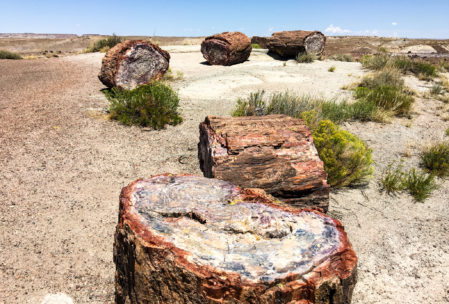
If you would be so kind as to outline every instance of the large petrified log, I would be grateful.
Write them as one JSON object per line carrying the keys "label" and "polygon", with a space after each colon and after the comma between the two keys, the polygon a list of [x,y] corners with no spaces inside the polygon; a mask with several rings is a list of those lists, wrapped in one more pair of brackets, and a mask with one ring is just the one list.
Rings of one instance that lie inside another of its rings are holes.
{"label": "large petrified log", "polygon": [[201,45],[201,51],[205,59],[212,65],[223,65],[228,66],[246,61],[250,55],[252,49],[251,44],[251,40],[244,34],[240,32],[225,32],[220,34],[216,34],[205,38]]}
{"label": "large petrified log", "polygon": [[327,213],[329,198],[329,187],[324,166],[317,153],[310,130],[302,120],[283,115],[271,115],[267,116],[238,117],[228,118],[209,116],[200,125],[200,141],[198,145],[198,154],[201,169],[205,177],[213,177],[231,182],[236,185],[247,188],[262,188],[268,193],[296,207],[320,207]]}
{"label": "large petrified log", "polygon": [[325,46],[326,38],[321,32],[317,31],[303,31],[300,30],[296,31],[286,31],[273,33],[269,40],[267,46],[270,52],[273,52],[284,58],[296,57],[300,53],[312,53],[318,55],[322,53]]}
{"label": "large petrified log", "polygon": [[357,257],[350,244],[340,222],[314,210],[307,209],[299,210],[274,200],[259,189],[242,190],[226,181],[183,175],[174,176],[167,174],[133,182],[121,191],[119,221],[116,229],[114,249],[114,261],[116,265],[116,304],[169,303],[324,303],[350,303],[356,276]]}
{"label": "large petrified log", "polygon": [[267,37],[253,36],[251,39],[251,43],[254,44],[258,44],[261,48],[265,49],[267,48],[268,40],[269,42],[269,37]]}
{"label": "large petrified log", "polygon": [[102,65],[101,70],[98,76],[101,82],[108,87],[118,87],[124,89],[132,89],[140,85],[149,83],[151,81],[160,79],[168,69],[170,57],[169,53],[163,50],[156,45],[148,41],[140,40],[127,40],[115,46],[108,51],[102,61]]}

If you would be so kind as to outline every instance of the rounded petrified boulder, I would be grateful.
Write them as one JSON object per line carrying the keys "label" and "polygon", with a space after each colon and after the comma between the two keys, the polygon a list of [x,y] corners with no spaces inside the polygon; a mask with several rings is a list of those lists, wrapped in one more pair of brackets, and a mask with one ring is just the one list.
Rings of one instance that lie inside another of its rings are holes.
{"label": "rounded petrified boulder", "polygon": [[295,57],[301,53],[305,53],[319,55],[323,53],[325,47],[326,37],[321,32],[317,31],[306,31],[299,30],[295,31],[289,31],[277,32],[272,34],[268,41],[267,46],[270,52],[275,53],[284,58],[288,58]]}
{"label": "rounded petrified boulder", "polygon": [[146,84],[152,81],[160,79],[168,69],[170,57],[169,53],[163,50],[156,45],[148,41],[140,40],[128,40],[118,44],[109,50],[103,58],[101,70],[98,76],[101,82],[108,87],[117,87],[128,90],[133,89],[140,85]]}
{"label": "rounded petrified boulder", "polygon": [[201,51],[205,59],[212,65],[223,65],[227,66],[244,62],[249,58],[252,48],[250,38],[241,32],[225,32],[220,34],[216,34],[205,38],[201,45]]}
{"label": "rounded petrified boulder", "polygon": [[291,208],[265,194],[264,190],[254,189],[243,190],[225,181],[187,175],[174,175],[166,174],[135,181],[123,189],[121,194],[119,220],[115,234],[114,259],[116,266],[116,303],[336,303],[349,303],[355,283],[357,258],[339,221],[333,219],[320,212],[308,209],[299,210]]}

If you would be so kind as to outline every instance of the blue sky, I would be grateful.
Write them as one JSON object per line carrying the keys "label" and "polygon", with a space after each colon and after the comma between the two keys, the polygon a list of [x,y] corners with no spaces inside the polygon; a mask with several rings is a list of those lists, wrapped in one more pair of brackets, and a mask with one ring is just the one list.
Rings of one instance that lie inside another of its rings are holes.
{"label": "blue sky", "polygon": [[371,35],[401,37],[444,38],[449,39],[449,0],[425,1],[386,1],[382,0],[360,1],[288,1],[282,0],[236,1],[232,0],[220,1],[162,1],[118,1],[114,0],[104,1],[68,1],[28,0],[14,1],[2,0],[0,15],[0,32],[7,33],[70,33],[81,34],[88,33],[128,35],[193,36],[207,35],[219,32],[239,30],[250,36],[255,35],[266,36],[275,31],[299,29],[323,31],[326,35]]}

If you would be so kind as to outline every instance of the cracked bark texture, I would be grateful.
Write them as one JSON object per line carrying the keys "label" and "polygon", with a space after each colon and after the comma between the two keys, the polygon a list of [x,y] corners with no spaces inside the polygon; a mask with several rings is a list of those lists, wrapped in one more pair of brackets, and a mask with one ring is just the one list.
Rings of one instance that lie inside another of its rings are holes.
{"label": "cracked bark texture", "polygon": [[220,34],[216,34],[205,38],[201,45],[201,51],[205,59],[212,65],[223,65],[228,66],[244,62],[249,58],[252,48],[250,38],[240,32],[225,32]]}
{"label": "cracked bark texture", "polygon": [[311,53],[317,55],[322,54],[325,46],[326,38],[321,32],[317,31],[304,31],[298,30],[296,31],[291,31],[275,32],[268,40],[267,47],[269,51],[275,53],[284,58],[289,58],[296,57],[300,53]]}
{"label": "cracked bark texture", "polygon": [[148,41],[140,40],[128,40],[118,44],[109,50],[103,58],[101,70],[98,76],[101,82],[108,87],[117,87],[128,90],[133,89],[140,85],[146,84],[152,81],[160,79],[168,69],[170,57],[169,53],[163,50],[156,45]]}
{"label": "cracked bark texture", "polygon": [[324,166],[317,153],[310,130],[302,120],[283,115],[236,117],[229,118],[209,116],[200,125],[200,141],[198,145],[198,155],[202,172],[205,177],[222,179],[244,188],[262,188],[268,193],[285,202],[299,208],[308,207],[317,207],[327,212],[329,203],[329,187]]}
{"label": "cracked bark texture", "polygon": [[350,303],[356,279],[357,257],[348,240],[341,223],[315,210],[308,209],[298,210],[280,202],[259,189],[242,189],[224,181],[193,176],[165,174],[135,181],[121,191],[119,219],[115,235],[114,260],[116,267],[116,303],[289,303]]}

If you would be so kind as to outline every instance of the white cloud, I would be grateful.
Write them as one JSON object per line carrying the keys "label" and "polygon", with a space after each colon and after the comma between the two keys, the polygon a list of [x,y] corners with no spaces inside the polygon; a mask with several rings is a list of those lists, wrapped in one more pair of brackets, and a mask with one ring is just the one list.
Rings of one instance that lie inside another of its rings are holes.
{"label": "white cloud", "polygon": [[399,23],[396,22],[392,22],[392,25],[395,26]]}
{"label": "white cloud", "polygon": [[342,29],[342,28],[338,26],[333,26],[335,25],[331,24],[325,30],[326,33],[337,34],[344,34],[351,33],[351,30],[346,29]]}

